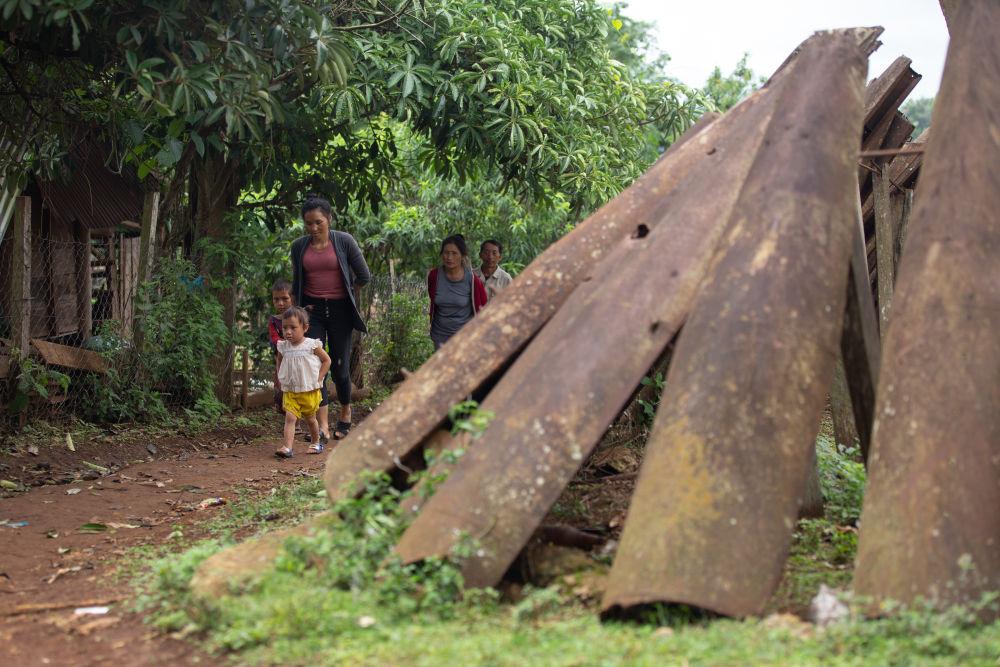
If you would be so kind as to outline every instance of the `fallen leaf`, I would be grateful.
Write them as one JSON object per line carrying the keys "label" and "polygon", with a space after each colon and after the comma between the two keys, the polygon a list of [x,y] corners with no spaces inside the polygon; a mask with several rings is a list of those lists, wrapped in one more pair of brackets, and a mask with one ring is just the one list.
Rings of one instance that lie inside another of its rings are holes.
{"label": "fallen leaf", "polygon": [[212,498],[207,498],[198,503],[197,507],[199,510],[206,509],[210,507],[222,505],[226,502],[224,498],[218,497],[214,497]]}
{"label": "fallen leaf", "polygon": [[49,531],[46,533],[46,537],[50,539],[54,539],[59,537],[59,533],[58,532],[53,530],[54,531]]}
{"label": "fallen leaf", "polygon": [[72,551],[73,550],[69,547],[59,547],[56,552],[60,555],[64,555]]}
{"label": "fallen leaf", "polygon": [[63,575],[68,573],[75,572],[79,572],[83,567],[78,565],[79,566],[68,567],[59,569],[53,574],[43,580],[46,584],[52,584]]}
{"label": "fallen leaf", "polygon": [[76,450],[71,434],[67,432],[65,440],[67,448],[71,451],[75,452]]}
{"label": "fallen leaf", "polygon": [[107,525],[108,528],[117,529],[135,529],[141,526],[125,523],[121,523],[109,522]]}
{"label": "fallen leaf", "polygon": [[20,489],[20,485],[18,483],[8,480],[4,479],[0,479],[0,487],[9,490],[16,490]]}
{"label": "fallen leaf", "polygon": [[157,448],[154,444],[150,443],[146,445],[146,449],[150,454],[155,455],[159,452]]}
{"label": "fallen leaf", "polygon": [[81,488],[71,488],[66,491],[67,496],[68,495],[75,495],[81,492]]}
{"label": "fallen leaf", "polygon": [[86,461],[82,461],[83,465],[92,470],[102,474],[110,474],[110,469],[106,467]]}
{"label": "fallen leaf", "polygon": [[27,447],[27,451],[30,455],[34,456],[38,456],[39,451],[37,446],[33,444],[32,444]]}
{"label": "fallen leaf", "polygon": [[107,524],[100,523],[96,523],[92,522],[90,523],[85,523],[80,527],[79,532],[84,533],[94,533],[105,532],[108,528]]}

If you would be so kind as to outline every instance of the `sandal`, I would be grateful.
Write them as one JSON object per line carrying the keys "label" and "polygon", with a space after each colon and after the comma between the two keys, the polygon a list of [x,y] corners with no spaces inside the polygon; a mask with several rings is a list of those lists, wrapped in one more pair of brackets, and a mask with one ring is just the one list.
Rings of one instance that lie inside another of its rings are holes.
{"label": "sandal", "polygon": [[324,444],[320,443],[315,443],[310,446],[307,451],[308,454],[321,454],[324,450]]}
{"label": "sandal", "polygon": [[318,442],[310,446],[308,450],[308,454],[319,454],[323,452],[327,443],[328,443],[329,439],[327,435],[321,431],[319,433]]}
{"label": "sandal", "polygon": [[283,447],[274,452],[274,457],[281,459],[288,459],[294,457],[293,450]]}
{"label": "sandal", "polygon": [[338,421],[334,430],[333,438],[336,440],[341,440],[347,437],[351,429],[352,423],[348,422]]}

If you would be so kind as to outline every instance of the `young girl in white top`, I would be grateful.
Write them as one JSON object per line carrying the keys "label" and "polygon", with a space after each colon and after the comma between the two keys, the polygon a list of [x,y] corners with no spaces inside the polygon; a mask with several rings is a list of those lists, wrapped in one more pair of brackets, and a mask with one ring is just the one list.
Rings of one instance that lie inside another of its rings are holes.
{"label": "young girl in white top", "polygon": [[309,320],[307,312],[300,307],[292,306],[285,310],[281,317],[284,339],[277,342],[277,353],[278,379],[283,393],[282,404],[285,411],[284,436],[283,447],[276,451],[275,455],[280,458],[292,458],[295,429],[297,419],[303,418],[308,422],[313,444],[308,453],[322,453],[327,439],[320,435],[316,414],[321,400],[320,388],[332,362],[319,340],[305,337],[305,332],[308,328]]}

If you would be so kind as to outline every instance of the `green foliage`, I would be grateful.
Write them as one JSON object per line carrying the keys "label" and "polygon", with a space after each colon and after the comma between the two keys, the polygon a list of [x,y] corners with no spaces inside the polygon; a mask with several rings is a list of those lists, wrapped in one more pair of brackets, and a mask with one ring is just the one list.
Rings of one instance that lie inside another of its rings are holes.
{"label": "green foliage", "polygon": [[860,516],[866,479],[865,468],[860,459],[860,451],[855,447],[845,447],[836,443],[831,436],[821,433],[816,441],[818,469],[827,518],[839,524],[855,524]]}
{"label": "green foliage", "polygon": [[214,353],[229,342],[230,335],[222,319],[222,307],[207,290],[202,279],[188,260],[166,258],[159,266],[154,279],[141,287],[135,310],[142,319],[143,345],[138,356],[152,388],[169,404],[187,406],[196,414],[208,418],[216,417],[226,409],[214,396],[216,376],[210,363]]}
{"label": "green foliage", "polygon": [[642,410],[642,421],[645,426],[651,427],[655,419],[656,413],[665,384],[665,379],[662,372],[657,372],[654,377],[644,376],[640,383],[644,387],[652,387],[653,393],[652,400],[647,400],[641,397],[637,402]]}
{"label": "green foliage", "polygon": [[935,98],[933,97],[923,97],[925,98],[912,99],[907,101],[902,105],[901,110],[914,125],[915,127],[911,137],[915,138],[931,126],[931,119]]}
{"label": "green foliage", "polygon": [[68,389],[70,381],[69,376],[54,370],[28,356],[22,356],[17,348],[13,348],[11,356],[11,367],[17,369],[13,389],[13,395],[7,406],[9,413],[13,415],[19,414],[28,409],[31,397],[36,396],[45,399],[49,398],[51,390],[58,389],[64,392]]}
{"label": "green foliage", "polygon": [[417,297],[402,291],[394,294],[384,303],[374,305],[374,315],[368,324],[371,334],[366,343],[366,348],[370,355],[369,370],[375,383],[386,383],[402,369],[416,370],[434,351],[428,332],[428,298],[422,290]]}
{"label": "green foliage", "polygon": [[[420,564],[405,565],[391,552],[409,521],[400,506],[401,493],[392,488],[388,476],[383,474],[367,476],[359,485],[359,494],[337,503],[331,516],[319,522],[314,535],[288,538],[271,571],[264,572],[247,597],[212,600],[207,607],[195,605],[188,586],[197,566],[221,547],[214,541],[203,543],[181,555],[155,562],[141,604],[152,611],[159,627],[177,629],[189,626],[212,630],[214,645],[233,651],[283,642],[307,641],[317,636],[350,636],[370,618],[373,625],[408,621],[416,614],[429,621],[453,617],[462,603],[462,578],[454,559],[468,556],[471,546],[463,542],[449,559],[428,559]],[[260,516],[266,507],[241,510],[226,523],[248,524],[250,516]],[[307,482],[305,490],[293,490],[290,495],[302,500],[319,485]],[[287,499],[277,507],[289,507]]]}
{"label": "green foliage", "polygon": [[744,54],[731,73],[725,77],[719,67],[715,68],[702,89],[702,93],[711,101],[715,108],[721,112],[727,111],[762,85],[767,80],[763,77],[756,77],[753,71],[747,64],[749,54]]}
{"label": "green foliage", "polygon": [[466,400],[452,406],[449,410],[448,417],[452,424],[452,434],[467,433],[474,439],[481,437],[490,423],[495,418],[495,413],[489,410],[483,410],[475,400]]}

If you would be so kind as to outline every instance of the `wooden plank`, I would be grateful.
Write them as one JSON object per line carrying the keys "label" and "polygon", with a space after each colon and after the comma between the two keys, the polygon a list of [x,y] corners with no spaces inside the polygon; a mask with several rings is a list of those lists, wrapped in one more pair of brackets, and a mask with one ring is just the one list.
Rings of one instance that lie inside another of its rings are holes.
{"label": "wooden plank", "polygon": [[145,193],[138,253],[138,265],[136,275],[136,283],[141,284],[149,280],[152,274],[153,263],[155,255],[155,246],[157,230],[159,201],[160,193],[155,191]]}
{"label": "wooden plank", "polygon": [[858,436],[842,352],[839,351],[830,390],[830,403],[832,424],[836,443],[844,447],[855,447],[858,440]]}
{"label": "wooden plank", "polygon": [[851,268],[849,273],[841,343],[841,350],[858,436],[864,459],[868,459],[871,432],[874,416],[875,391],[878,381],[881,352],[877,314],[868,277],[868,264],[859,200],[856,204],[856,221],[852,243]]}
{"label": "wooden plank", "polygon": [[14,214],[10,222],[10,232],[13,245],[10,289],[11,325],[11,337],[14,345],[22,354],[26,354],[29,348],[31,321],[31,269],[32,265],[31,226],[32,204],[30,197],[22,196],[16,199]]}
{"label": "wooden plank", "polygon": [[107,362],[101,355],[94,351],[54,343],[39,339],[32,339],[31,344],[39,353],[47,364],[51,365],[103,373],[107,371]]}
{"label": "wooden plank", "polygon": [[93,283],[91,261],[91,240],[90,231],[82,225],[74,225],[74,239],[76,244],[75,263],[75,270],[78,281],[76,292],[78,323],[78,329],[82,340],[85,341],[91,337],[93,325],[92,316],[92,303]]}
{"label": "wooden plank", "polygon": [[792,75],[801,77],[781,98],[762,150],[743,187],[734,215],[678,341],[654,427],[650,436],[602,606],[605,616],[627,616],[649,604],[683,604],[728,616],[760,615],[780,581],[806,486],[818,428],[832,374],[845,299],[857,193],[856,170],[866,59],[860,51],[832,32],[825,49],[801,53]]}
{"label": "wooden plank", "polygon": [[[853,588],[856,595],[877,602],[890,599],[907,606],[919,600],[943,607],[981,602],[984,595],[1000,588],[1000,399],[1000,303],[1000,110],[1000,4],[993,0],[965,0],[958,4],[951,22],[952,35],[934,111],[934,133],[929,140],[902,259],[890,326],[885,339],[869,474],[865,494]],[[983,621],[997,617],[997,607],[982,606]]]}
{"label": "wooden plank", "polygon": [[888,324],[894,283],[894,266],[895,242],[893,234],[896,218],[889,190],[891,185],[886,177],[878,173],[873,176],[873,190],[875,202],[875,230],[879,319],[880,332],[884,333]]}

